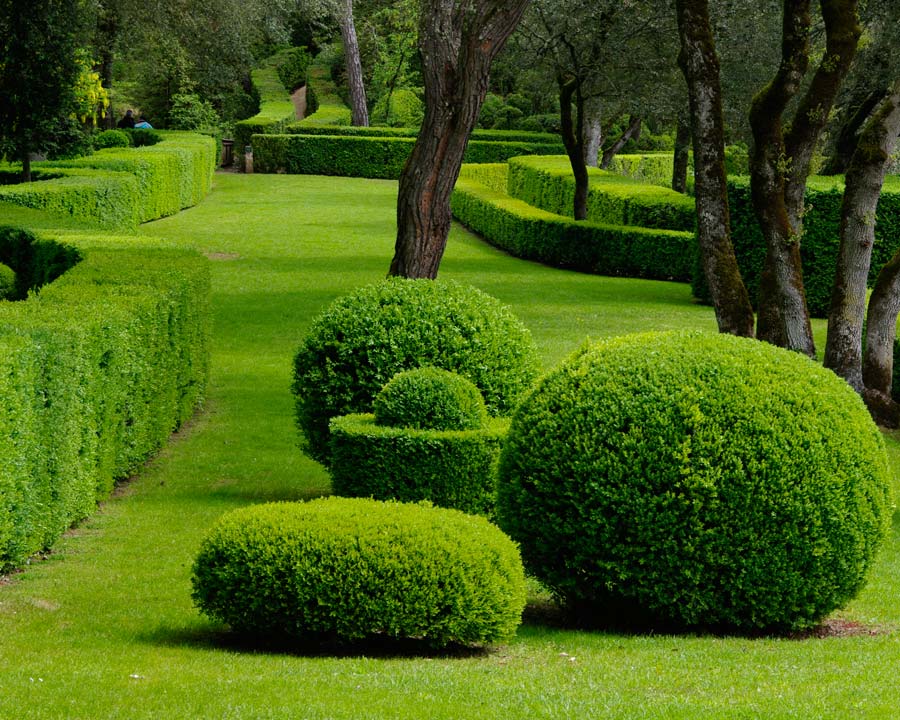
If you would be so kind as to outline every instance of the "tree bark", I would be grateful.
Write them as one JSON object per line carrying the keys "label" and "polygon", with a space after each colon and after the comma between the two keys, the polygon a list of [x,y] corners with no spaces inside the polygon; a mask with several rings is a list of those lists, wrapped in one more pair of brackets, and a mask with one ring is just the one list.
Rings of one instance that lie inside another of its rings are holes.
{"label": "tree bark", "polygon": [[[573,216],[576,221],[585,220],[587,216],[587,202],[589,186],[589,178],[587,170],[583,140],[584,99],[581,93],[579,80],[573,77],[558,76],[562,140],[572,167],[575,181]],[[574,98],[576,109],[576,120],[572,115],[572,104]]]}
{"label": "tree bark", "polygon": [[823,175],[837,175],[844,174],[847,170],[858,142],[858,136],[864,124],[879,104],[883,101],[888,90],[883,87],[867,94],[852,111],[846,121],[841,127],[834,145],[834,149],[822,171]]}
{"label": "tree bark", "polygon": [[352,126],[368,126],[369,122],[365,90],[358,43],[353,14],[353,0],[343,0],[339,21],[344,50],[352,118]]}
{"label": "tree bark", "polygon": [[583,107],[582,130],[581,139],[585,166],[598,168],[600,151],[603,139],[602,116],[602,103],[599,97],[584,98]]}
{"label": "tree bark", "polygon": [[641,117],[633,115],[629,117],[629,126],[623,133],[603,154],[600,167],[607,170],[613,158],[625,145],[629,140],[633,139],[637,140],[640,136],[642,120]]}
{"label": "tree bark", "polygon": [[399,180],[397,212],[397,237],[389,274],[413,278],[436,278],[451,224],[450,195],[459,173],[469,136],[476,123],[488,86],[491,63],[517,24],[527,4],[527,0],[461,0],[453,4],[439,0],[423,0],[420,15],[419,42],[425,91],[425,115],[419,135]]}
{"label": "tree bark", "polygon": [[687,115],[679,113],[674,144],[673,163],[673,172],[671,185],[672,189],[683,194],[687,192],[687,175],[691,142],[691,129],[689,112]]}
{"label": "tree bark", "polygon": [[30,150],[25,150],[22,154],[22,181],[27,183],[32,181],[31,160],[31,154]]}
{"label": "tree bark", "polygon": [[704,272],[708,282],[720,332],[749,337],[753,336],[753,310],[737,264],[730,236],[730,223],[724,155],[724,136],[719,64],[709,19],[708,0],[675,0],[681,46],[679,61],[688,87],[695,170],[695,197],[698,227],[698,238]]}
{"label": "tree bark", "polygon": [[[887,168],[900,128],[900,80],[865,126],[847,169],[841,215],[841,238],[829,319],[824,364],[846,380],[859,394],[865,394],[861,360],[863,321],[865,315],[867,282],[875,236],[875,221],[876,211]],[[873,340],[866,355],[871,355],[872,390],[891,396],[892,353],[896,316],[878,309],[885,306],[880,292],[879,300],[872,304],[878,318],[868,328]]]}
{"label": "tree bark", "polygon": [[810,0],[784,0],[782,31],[782,60],[775,77],[754,99],[749,112],[755,147],[750,157],[751,186],[754,208],[767,248],[765,264],[761,275],[757,335],[762,340],[815,357],[815,348],[803,284],[800,248],[806,181],[814,149],[824,127],[837,93],[854,57],[860,31],[856,18],[857,0],[820,0],[826,31],[826,51],[806,92],[800,100],[788,133],[783,130],[783,117],[788,105],[798,92],[809,63]]}

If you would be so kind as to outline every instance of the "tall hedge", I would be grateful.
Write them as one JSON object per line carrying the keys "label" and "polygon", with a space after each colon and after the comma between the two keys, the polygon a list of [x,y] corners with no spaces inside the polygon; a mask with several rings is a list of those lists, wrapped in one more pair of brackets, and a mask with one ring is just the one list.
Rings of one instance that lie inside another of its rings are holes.
{"label": "tall hedge", "polygon": [[[801,244],[801,255],[807,301],[810,312],[814,317],[826,317],[829,311],[839,245],[840,214],[843,191],[843,177],[812,177],[808,178]],[[753,209],[749,177],[729,178],[729,200],[733,242],[741,273],[752,300],[756,302],[759,290],[759,280],[765,257],[765,244]],[[900,176],[888,176],[884,184],[876,213],[875,236],[869,280],[870,287],[874,282],[879,271],[900,247]],[[700,267],[699,254],[695,251],[694,295],[703,301],[709,301],[708,287]]]}
{"label": "tall hedge", "polygon": [[[235,149],[238,154],[243,154],[245,147],[251,144],[252,135],[281,131],[285,125],[297,119],[295,107],[279,71],[280,66],[287,63],[289,58],[282,52],[268,58],[257,68],[251,72],[252,84],[259,96],[259,112],[252,117],[235,123],[234,134]],[[288,73],[284,72],[286,78]]]}
{"label": "tall hedge", "polygon": [[[125,476],[158,447],[172,431],[189,416],[204,392],[208,369],[209,287],[208,262],[196,252],[153,248],[111,247],[105,239],[77,236],[77,245],[59,244],[57,253],[49,252],[50,240],[36,238],[21,229],[1,228],[0,245],[44,245],[44,249],[31,255],[48,262],[66,255],[78,263],[26,301],[0,304],[0,373],[6,385],[0,410],[0,454],[8,471],[0,475],[0,568],[12,567],[50,544],[74,522],[88,515],[111,489],[114,480]],[[49,274],[49,267],[32,267],[31,275]]]}
{"label": "tall hedge", "polygon": [[[685,231],[693,231],[695,226],[694,200],[669,189],[639,182],[623,176],[589,167],[590,182],[587,213],[587,219],[606,224]],[[575,183],[570,164],[566,157],[525,157],[509,159],[508,195],[550,212],[571,217],[573,213]]]}
{"label": "tall hedge", "polygon": [[469,167],[474,169],[474,177],[482,176],[496,185],[501,181],[502,172],[481,169],[477,166],[465,166],[451,198],[454,217],[491,243],[516,256],[550,265],[605,275],[687,281],[691,277],[694,240],[694,233],[610,225],[584,221],[580,222],[539,209],[469,178]]}

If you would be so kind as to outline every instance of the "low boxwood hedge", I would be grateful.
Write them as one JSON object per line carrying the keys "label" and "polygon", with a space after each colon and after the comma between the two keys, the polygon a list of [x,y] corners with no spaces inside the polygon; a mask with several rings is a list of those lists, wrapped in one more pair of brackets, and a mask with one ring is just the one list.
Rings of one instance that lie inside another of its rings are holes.
{"label": "low boxwood hedge", "polygon": [[[297,122],[286,125],[284,132],[289,134],[367,137],[397,137],[416,138],[419,133],[419,128],[380,127],[376,126],[361,127],[351,126],[329,127],[305,125],[301,122]],[[538,132],[474,129],[469,140],[492,142],[518,142],[532,144],[552,145],[557,149],[553,152],[549,152],[543,154],[558,154],[563,147],[558,135]]]}
{"label": "low boxwood hedge", "polygon": [[508,414],[536,377],[539,366],[535,345],[527,329],[497,300],[474,288],[449,281],[413,280],[394,278],[361,288],[335,301],[315,320],[295,356],[293,391],[296,397],[297,420],[310,455],[324,464],[329,462],[329,419],[340,415],[371,411],[374,397],[394,375],[403,370],[431,366],[453,371],[473,382],[482,393],[489,413],[495,416]]}
{"label": "low boxwood hedge", "polygon": [[[536,208],[505,193],[469,179],[469,167],[480,173],[479,166],[464,166],[451,198],[454,217],[491,243],[515,256],[559,267],[606,275],[686,281],[692,276],[694,233],[608,225],[585,221],[580,222]],[[502,173],[484,170],[493,185],[499,184]]]}
{"label": "low boxwood hedge", "polygon": [[[196,252],[143,247],[116,247],[103,237],[73,236],[64,241],[35,237],[21,228],[0,228],[0,249],[4,256],[32,262],[18,271],[21,277],[56,279],[26,301],[0,304],[0,357],[3,399],[0,408],[0,456],[6,469],[0,476],[0,568],[14,567],[35,552],[50,546],[70,525],[92,512],[98,500],[108,495],[115,479],[124,477],[152,453],[179,424],[188,418],[203,393],[208,367],[209,289],[208,261]],[[78,263],[59,276],[67,264]]]}
{"label": "low boxwood hedge", "polygon": [[[254,136],[252,141],[254,149],[254,171],[266,173],[311,174],[375,178],[397,179],[416,141],[413,136],[356,134],[352,135],[312,135],[295,133],[282,135],[275,134]],[[484,140],[471,140],[467,146],[465,161],[471,163],[495,163],[504,161],[511,157],[528,154],[547,154],[559,152],[558,146],[541,143],[531,143]]]}
{"label": "low boxwood hedge", "polygon": [[659,333],[616,338],[586,346],[548,375],[516,410],[500,462],[497,512],[500,525],[521,545],[526,567],[590,623],[609,624],[626,621],[758,630],[792,630],[810,627],[858,594],[892,518],[891,478],[883,440],[859,396],[843,380],[810,359],[767,344],[726,335]]}
{"label": "low boxwood hedge", "polygon": [[224,515],[203,541],[192,570],[193,600],[204,614],[256,639],[274,637],[296,641],[357,640],[379,637],[419,639],[438,647],[453,643],[476,645],[506,640],[516,632],[525,603],[525,580],[517,548],[504,534],[484,519],[445,509],[359,499],[327,498],[304,503],[265,504],[236,510]]}
{"label": "low boxwood hedge", "polygon": [[[840,216],[843,193],[843,177],[808,177],[801,243],[804,288],[810,313],[815,317],[827,317],[830,307],[840,239]],[[765,244],[753,209],[749,177],[729,178],[729,201],[733,244],[742,276],[754,303],[758,297],[760,277],[766,254]],[[875,235],[868,285],[873,285],[879,271],[900,247],[900,176],[888,176],[885,181],[876,212]],[[695,250],[695,271],[692,289],[696,297],[706,302],[710,300],[708,287],[700,267],[699,252]]]}
{"label": "low boxwood hedge", "polygon": [[[694,200],[672,190],[636,181],[626,177],[594,168],[588,168],[590,181],[587,213],[587,219],[604,224],[686,231],[693,231],[695,226],[695,213]],[[570,163],[567,157],[535,157],[510,158],[509,165],[508,192],[510,196],[552,213],[572,217],[575,185]]]}

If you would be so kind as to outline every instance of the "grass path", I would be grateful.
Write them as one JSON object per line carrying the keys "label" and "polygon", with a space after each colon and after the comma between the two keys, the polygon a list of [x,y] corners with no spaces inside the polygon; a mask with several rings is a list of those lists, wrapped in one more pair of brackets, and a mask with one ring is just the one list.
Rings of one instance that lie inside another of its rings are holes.
{"label": "grass path", "polygon": [[[289,387],[291,358],[311,319],[335,296],[384,276],[392,252],[395,182],[305,177],[221,175],[211,196],[199,207],[144,227],[143,232],[202,249],[213,259],[215,325],[212,374],[207,403],[194,422],[91,520],[67,536],[50,557],[0,585],[0,720],[102,718],[528,718],[893,717],[900,702],[895,669],[900,657],[900,600],[895,589],[900,563],[900,544],[895,536],[883,553],[869,588],[841,617],[878,629],[877,634],[805,640],[640,636],[574,632],[527,624],[510,645],[470,657],[311,657],[241,650],[193,609],[189,595],[189,567],[202,534],[223,511],[252,502],[313,497],[328,491],[328,476],[296,449]],[[511,259],[455,229],[441,275],[477,285],[510,305],[532,330],[548,367],[579,345],[585,337],[663,328],[715,328],[710,310],[692,304],[684,285],[602,278],[566,273]]]}

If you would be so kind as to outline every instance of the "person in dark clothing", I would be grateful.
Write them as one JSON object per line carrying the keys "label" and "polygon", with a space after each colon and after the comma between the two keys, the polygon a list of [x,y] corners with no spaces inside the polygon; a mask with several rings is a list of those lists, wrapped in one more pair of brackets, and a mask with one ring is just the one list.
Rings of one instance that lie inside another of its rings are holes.
{"label": "person in dark clothing", "polygon": [[120,120],[117,124],[117,127],[121,129],[133,128],[135,126],[135,122],[132,109],[128,109],[125,114]]}

